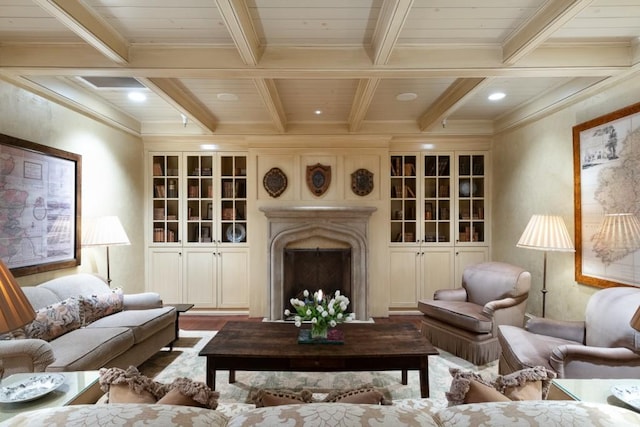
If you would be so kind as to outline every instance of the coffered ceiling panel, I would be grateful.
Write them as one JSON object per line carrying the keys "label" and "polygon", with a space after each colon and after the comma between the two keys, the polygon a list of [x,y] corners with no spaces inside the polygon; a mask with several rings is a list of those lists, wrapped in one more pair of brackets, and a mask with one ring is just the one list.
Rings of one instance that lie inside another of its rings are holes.
{"label": "coffered ceiling panel", "polygon": [[[535,120],[640,72],[640,2],[636,0],[213,0],[0,0],[0,78],[105,123],[136,135],[172,135],[340,133],[365,134],[372,132],[421,136],[427,134],[491,134]],[[144,101],[129,99],[130,80],[143,84]],[[109,78],[113,87],[97,87],[80,80],[79,76]],[[496,102],[487,99],[493,92],[504,92],[504,98]]]}

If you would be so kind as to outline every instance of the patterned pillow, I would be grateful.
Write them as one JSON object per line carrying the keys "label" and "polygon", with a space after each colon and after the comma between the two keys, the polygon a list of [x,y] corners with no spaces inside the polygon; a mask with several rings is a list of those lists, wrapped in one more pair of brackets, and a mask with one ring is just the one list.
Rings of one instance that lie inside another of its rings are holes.
{"label": "patterned pillow", "polygon": [[269,390],[261,389],[257,391],[255,396],[251,399],[256,406],[257,407],[262,407],[283,405],[292,404],[310,403],[312,400],[312,393],[306,389],[299,392],[288,390]]}
{"label": "patterned pillow", "polygon": [[49,341],[66,333],[81,327],[80,307],[78,298],[71,297],[65,300],[37,310],[35,320],[25,326],[24,330],[27,337],[41,339]]}
{"label": "patterned pillow", "polygon": [[23,328],[19,328],[12,331],[8,332],[4,334],[0,334],[0,340],[8,340],[21,339],[25,339],[26,337],[25,333]]}
{"label": "patterned pillow", "polygon": [[374,404],[391,405],[393,401],[387,400],[383,394],[375,388],[369,385],[366,385],[359,388],[330,392],[322,402],[337,402],[344,403],[367,404]]}
{"label": "patterned pillow", "polygon": [[81,301],[83,321],[83,325],[87,325],[101,318],[123,310],[123,302],[124,296],[121,288],[117,288],[105,294],[96,295],[82,296]]}

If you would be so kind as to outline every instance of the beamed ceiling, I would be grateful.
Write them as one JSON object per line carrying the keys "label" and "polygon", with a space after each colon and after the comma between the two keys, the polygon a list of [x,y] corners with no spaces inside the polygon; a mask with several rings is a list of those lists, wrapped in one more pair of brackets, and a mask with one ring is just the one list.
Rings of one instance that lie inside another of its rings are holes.
{"label": "beamed ceiling", "polygon": [[[180,0],[0,0],[0,78],[110,125],[142,137],[155,135],[410,134],[441,133],[491,135],[539,118],[638,73],[640,58],[640,0]],[[130,84],[139,85],[147,100],[136,103],[127,98]],[[504,100],[493,102],[486,98],[493,92],[506,93]],[[400,94],[411,99],[403,101],[396,99]]]}

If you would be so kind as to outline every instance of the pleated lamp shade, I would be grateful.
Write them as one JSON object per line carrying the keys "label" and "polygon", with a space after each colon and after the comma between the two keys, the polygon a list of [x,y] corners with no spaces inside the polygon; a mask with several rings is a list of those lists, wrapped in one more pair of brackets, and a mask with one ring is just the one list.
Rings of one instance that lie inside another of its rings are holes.
{"label": "pleated lamp shade", "polygon": [[103,216],[105,217],[89,218],[83,219],[82,246],[104,246],[127,245],[131,244],[128,237],[118,217],[116,216]]}
{"label": "pleated lamp shade", "polygon": [[516,247],[547,251],[575,252],[575,249],[568,231],[562,217],[554,215],[533,215],[518,242]]}
{"label": "pleated lamp shade", "polygon": [[0,333],[5,333],[21,327],[35,319],[35,311],[9,269],[1,259],[0,261]]}
{"label": "pleated lamp shade", "polygon": [[610,250],[619,250],[634,251],[640,248],[640,222],[634,214],[630,213],[621,213],[617,214],[606,214],[602,224],[594,239],[597,245]]}

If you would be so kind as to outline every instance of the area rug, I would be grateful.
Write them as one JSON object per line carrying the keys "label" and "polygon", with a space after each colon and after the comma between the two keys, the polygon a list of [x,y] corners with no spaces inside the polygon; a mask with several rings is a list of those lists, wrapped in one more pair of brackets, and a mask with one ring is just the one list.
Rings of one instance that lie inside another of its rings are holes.
{"label": "area rug", "polygon": [[[236,383],[228,384],[228,371],[218,371],[216,377],[216,390],[220,392],[220,402],[240,402],[251,403],[252,396],[258,389],[288,389],[297,390],[306,389],[315,394],[322,394],[335,390],[348,389],[369,384],[381,389],[388,399],[420,398],[419,376],[417,371],[408,371],[408,385],[401,385],[401,371],[367,372],[257,372],[236,371]],[[179,377],[187,377],[197,381],[205,382],[205,358],[197,355],[201,348],[215,335],[215,331],[181,331],[179,340],[174,344],[173,352],[166,348],[159,352],[138,368],[142,373],[161,382],[168,383]],[[429,379],[430,397],[445,400],[444,393],[449,390],[451,379],[449,369],[453,367],[476,372],[487,378],[495,378],[498,369],[497,361],[481,366],[476,366],[465,360],[440,350],[440,356],[429,356]]]}

